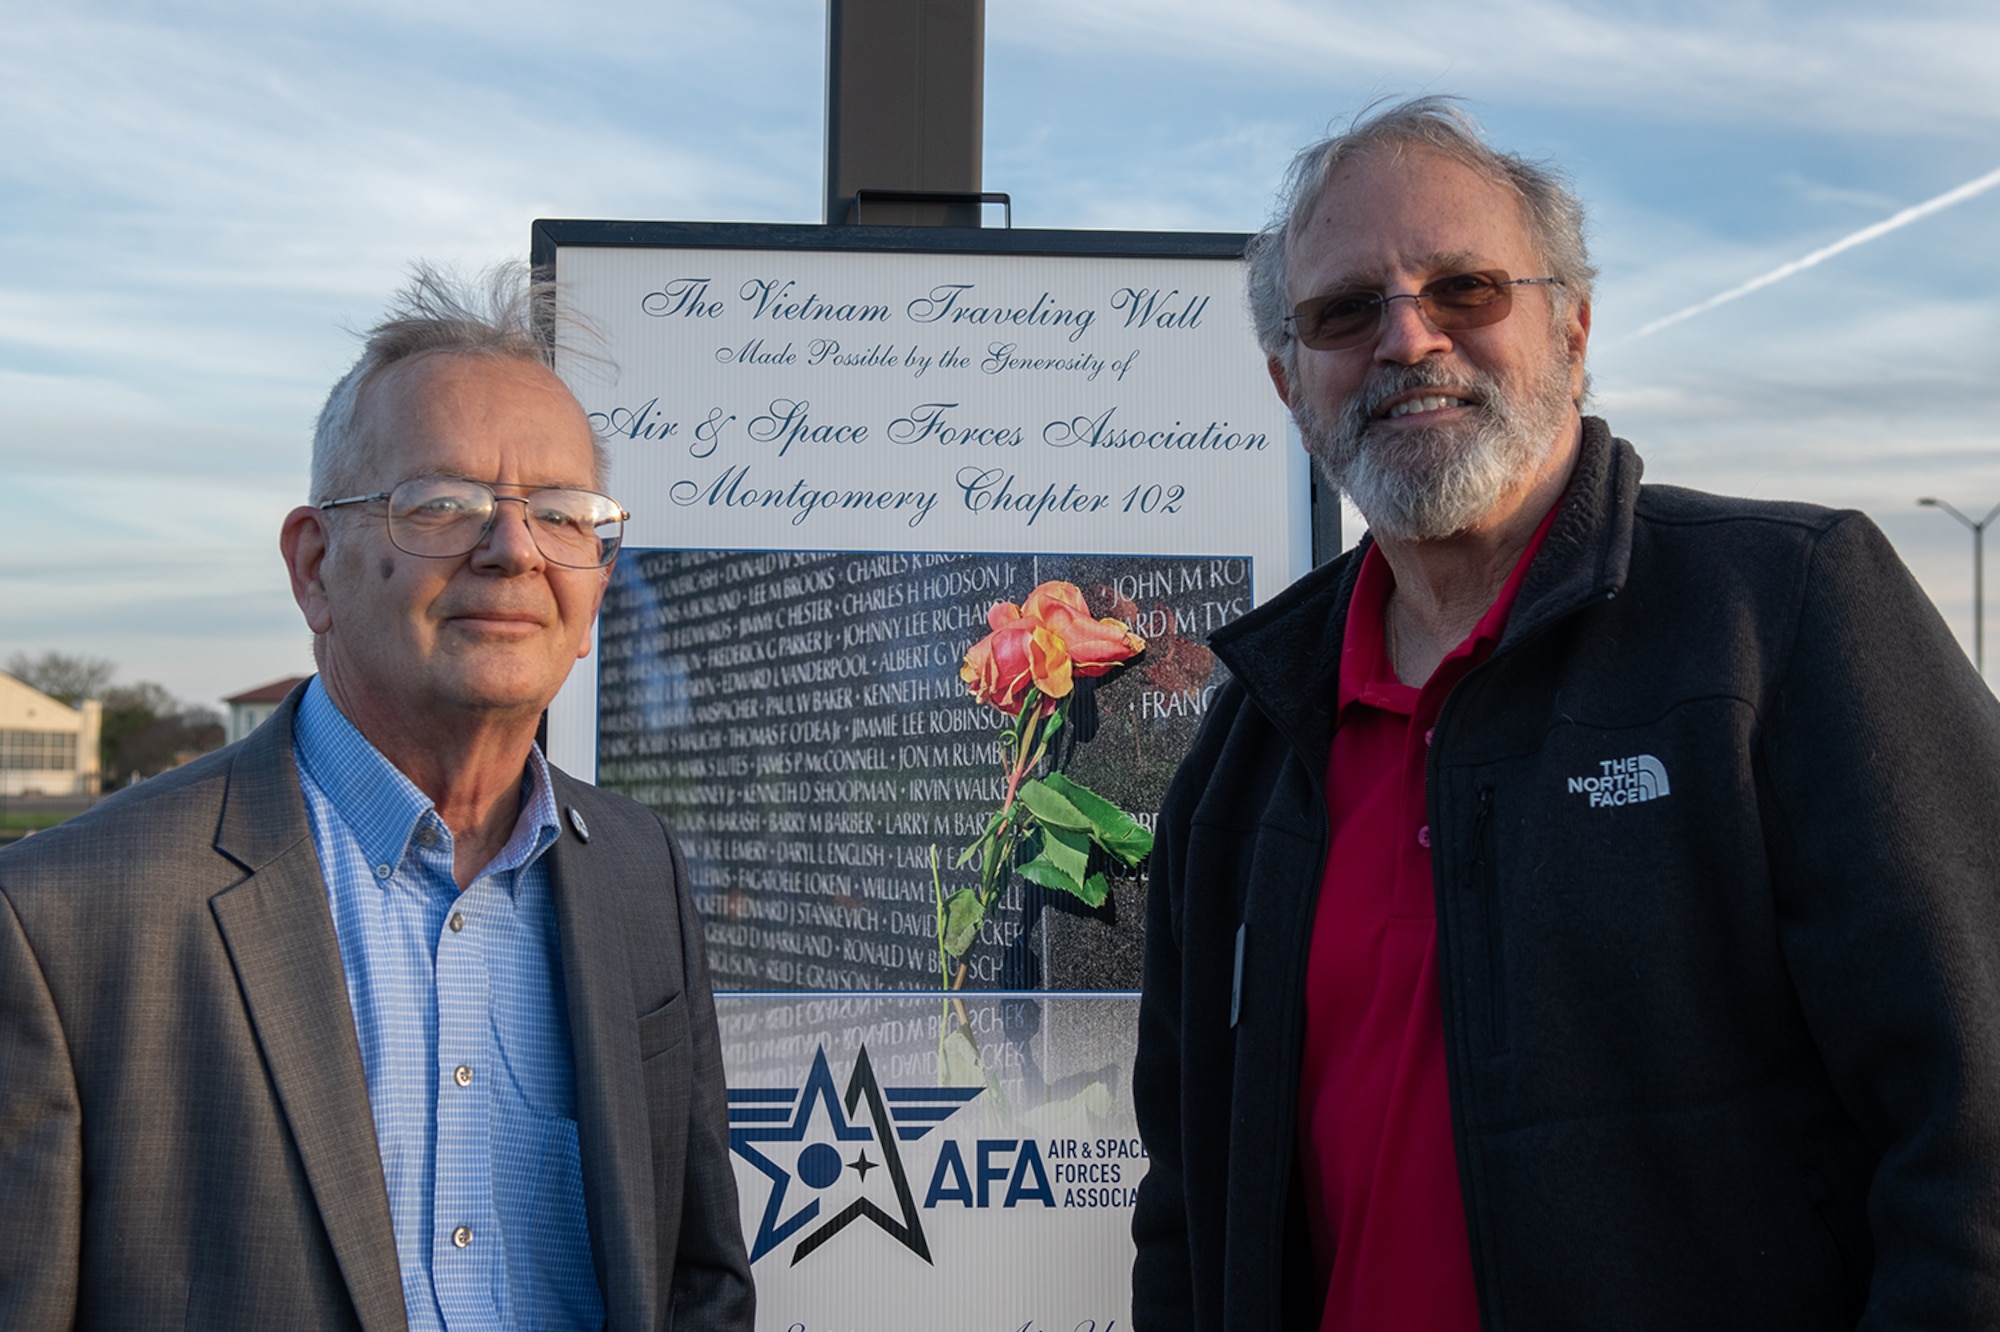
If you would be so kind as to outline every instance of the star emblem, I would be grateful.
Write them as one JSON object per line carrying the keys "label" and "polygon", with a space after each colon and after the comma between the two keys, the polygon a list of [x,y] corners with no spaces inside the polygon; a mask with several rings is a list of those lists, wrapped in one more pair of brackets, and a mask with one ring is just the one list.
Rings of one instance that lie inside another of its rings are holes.
{"label": "star emblem", "polygon": [[[898,1144],[920,1139],[985,1090],[980,1088],[879,1087],[865,1047],[858,1050],[843,1096],[837,1093],[823,1045],[817,1052],[802,1088],[730,1088],[728,1093],[731,1149],[770,1181],[751,1251],[752,1262],[799,1234],[789,1262],[796,1265],[855,1221],[868,1220],[928,1263],[932,1260]],[[838,1201],[841,1180],[850,1169],[863,1187],[822,1222],[822,1196]],[[866,1192],[869,1171],[884,1169],[890,1191],[879,1200]],[[859,1144],[854,1160],[844,1161],[840,1144]],[[871,1140],[882,1158],[879,1163],[868,1158]],[[800,1201],[795,1183],[810,1195]]]}

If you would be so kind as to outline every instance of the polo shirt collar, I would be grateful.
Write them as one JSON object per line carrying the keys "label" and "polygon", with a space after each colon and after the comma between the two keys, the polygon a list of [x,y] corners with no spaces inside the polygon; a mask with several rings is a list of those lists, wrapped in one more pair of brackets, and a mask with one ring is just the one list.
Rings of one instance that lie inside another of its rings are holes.
{"label": "polo shirt collar", "polygon": [[[1379,546],[1371,542],[1362,558],[1346,619],[1340,664],[1337,724],[1354,705],[1371,706],[1405,714],[1414,714],[1421,689],[1401,683],[1390,662],[1384,625],[1388,599],[1394,588],[1393,574]],[[1483,659],[1499,641],[1526,576],[1564,504],[1561,497],[1544,516],[1520,554],[1503,587],[1466,639],[1451,651],[1437,669],[1441,672],[1457,658],[1473,656]]]}

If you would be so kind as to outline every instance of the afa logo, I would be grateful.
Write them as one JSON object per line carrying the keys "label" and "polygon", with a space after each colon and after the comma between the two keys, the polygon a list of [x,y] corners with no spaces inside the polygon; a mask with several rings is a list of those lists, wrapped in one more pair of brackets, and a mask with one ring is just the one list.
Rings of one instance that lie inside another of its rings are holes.
{"label": "afa logo", "polygon": [[[1055,1205],[1034,1140],[981,1140],[977,1145],[976,1191],[956,1141],[943,1138],[922,1209],[917,1206],[901,1146],[918,1142],[985,1091],[983,1087],[879,1087],[865,1046],[858,1050],[843,1093],[838,1093],[823,1045],[817,1052],[802,1087],[728,1089],[731,1150],[770,1181],[750,1254],[753,1263],[798,1235],[789,1260],[794,1266],[856,1221],[867,1220],[928,1263],[932,1261],[920,1213],[950,1200],[981,1207],[990,1205],[992,1183],[1011,1178],[1003,1206],[1012,1206],[1024,1197]],[[1012,1169],[995,1158],[1019,1151]]]}

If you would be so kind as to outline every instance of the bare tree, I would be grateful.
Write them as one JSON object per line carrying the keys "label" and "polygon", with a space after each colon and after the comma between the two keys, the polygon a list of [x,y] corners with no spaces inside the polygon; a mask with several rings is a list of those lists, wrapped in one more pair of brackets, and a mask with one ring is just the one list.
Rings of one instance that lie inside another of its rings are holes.
{"label": "bare tree", "polygon": [[37,657],[18,652],[9,657],[5,667],[7,673],[36,689],[74,708],[84,698],[100,697],[117,671],[113,663],[106,659],[48,651]]}

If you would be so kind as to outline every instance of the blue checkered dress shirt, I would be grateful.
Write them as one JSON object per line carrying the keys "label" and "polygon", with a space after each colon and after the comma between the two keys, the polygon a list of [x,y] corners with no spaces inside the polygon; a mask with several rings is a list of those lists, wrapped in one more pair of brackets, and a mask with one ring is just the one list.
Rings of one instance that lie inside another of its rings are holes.
{"label": "blue checkered dress shirt", "polygon": [[543,855],[560,834],[548,769],[537,749],[524,776],[522,811],[510,840],[463,894],[455,882],[453,838],[429,799],[353,727],[314,678],[295,715],[295,750],[310,823],[329,893],[383,1166],[410,1328],[424,1330],[602,1328],[605,1316],[589,1249],[576,1122],[574,1070],[553,904]]}

